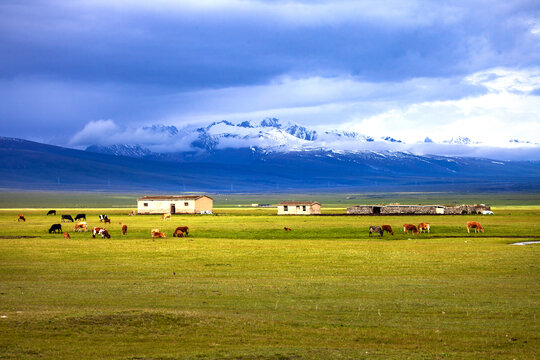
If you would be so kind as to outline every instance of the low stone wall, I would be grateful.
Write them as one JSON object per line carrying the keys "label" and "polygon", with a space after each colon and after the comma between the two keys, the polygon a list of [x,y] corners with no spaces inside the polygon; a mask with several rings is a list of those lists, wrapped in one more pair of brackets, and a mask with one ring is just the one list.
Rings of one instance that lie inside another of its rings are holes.
{"label": "low stone wall", "polygon": [[347,208],[347,214],[366,215],[373,214],[373,206],[353,206]]}
{"label": "low stone wall", "polygon": [[413,205],[409,206],[395,206],[390,205],[381,207],[381,214],[395,214],[399,215],[404,214],[421,215],[425,215],[436,214],[436,207],[432,206],[417,206]]}
{"label": "low stone wall", "polygon": [[354,215],[370,215],[374,214],[374,208],[378,208],[380,212],[376,212],[375,214],[388,215],[435,215],[439,214],[452,215],[473,214],[480,213],[484,210],[491,210],[490,206],[480,205],[467,205],[445,206],[441,209],[442,206],[410,205],[358,205],[347,208],[347,214]]}

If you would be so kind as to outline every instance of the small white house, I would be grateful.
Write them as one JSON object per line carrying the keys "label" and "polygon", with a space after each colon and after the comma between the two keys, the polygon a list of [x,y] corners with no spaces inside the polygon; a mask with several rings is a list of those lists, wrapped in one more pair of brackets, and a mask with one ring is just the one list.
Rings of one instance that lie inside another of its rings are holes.
{"label": "small white house", "polygon": [[278,211],[278,215],[304,215],[321,214],[321,205],[319,202],[303,201],[288,201],[284,202],[281,202],[277,204]]}
{"label": "small white house", "polygon": [[162,214],[166,213],[177,214],[211,214],[213,210],[213,199],[206,195],[160,195],[158,196],[144,196],[138,199],[138,214]]}

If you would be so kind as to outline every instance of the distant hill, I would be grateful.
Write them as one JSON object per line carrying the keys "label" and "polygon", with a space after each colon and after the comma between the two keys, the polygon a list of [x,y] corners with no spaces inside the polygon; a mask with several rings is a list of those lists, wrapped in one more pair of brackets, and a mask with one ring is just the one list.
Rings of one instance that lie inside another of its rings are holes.
{"label": "distant hill", "polygon": [[233,192],[335,191],[352,189],[370,191],[378,190],[399,191],[426,190],[515,191],[540,189],[540,162],[495,161],[486,159],[421,156],[397,152],[339,152],[322,150],[279,152],[269,152],[254,148],[230,149],[199,153],[142,154],[137,158],[70,149],[13,138],[0,138],[0,187],[7,189],[30,189],[104,191],[156,191],[179,192],[186,191]]}

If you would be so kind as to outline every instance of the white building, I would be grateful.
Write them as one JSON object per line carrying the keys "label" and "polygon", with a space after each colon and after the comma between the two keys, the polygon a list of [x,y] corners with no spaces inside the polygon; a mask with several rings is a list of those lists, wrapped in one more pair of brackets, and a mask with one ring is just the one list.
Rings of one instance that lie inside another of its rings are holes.
{"label": "white building", "polygon": [[317,202],[305,201],[288,201],[284,202],[281,202],[277,204],[278,211],[278,215],[304,215],[321,214],[321,204]]}
{"label": "white building", "polygon": [[157,196],[144,196],[138,199],[138,214],[162,214],[166,213],[177,214],[189,214],[212,213],[213,209],[213,199],[206,195],[162,195]]}

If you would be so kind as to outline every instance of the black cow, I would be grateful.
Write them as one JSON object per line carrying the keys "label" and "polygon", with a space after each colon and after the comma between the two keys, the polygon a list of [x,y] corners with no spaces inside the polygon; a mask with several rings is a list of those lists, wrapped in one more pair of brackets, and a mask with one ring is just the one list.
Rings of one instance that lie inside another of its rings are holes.
{"label": "black cow", "polygon": [[99,215],[99,222],[103,222],[104,220],[108,219],[107,215],[103,214],[101,215]]}
{"label": "black cow", "polygon": [[49,215],[56,215],[56,210],[49,210],[47,214],[46,213],[47,217]]}
{"label": "black cow", "polygon": [[64,220],[68,220],[72,222],[74,222],[74,221],[71,215],[61,215],[61,221],[63,222]]}
{"label": "black cow", "polygon": [[82,220],[86,221],[86,214],[77,214],[74,220],[76,221],[78,220]]}
{"label": "black cow", "polygon": [[62,229],[61,224],[54,224],[50,227],[49,232],[50,234],[54,232],[62,233]]}

